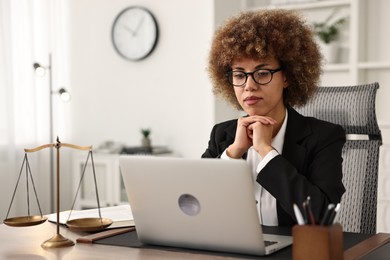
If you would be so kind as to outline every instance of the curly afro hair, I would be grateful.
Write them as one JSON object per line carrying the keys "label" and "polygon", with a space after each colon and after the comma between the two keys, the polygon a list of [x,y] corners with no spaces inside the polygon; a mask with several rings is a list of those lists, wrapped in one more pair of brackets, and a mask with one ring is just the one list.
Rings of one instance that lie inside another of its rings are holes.
{"label": "curly afro hair", "polygon": [[261,60],[262,59],[273,57],[279,61],[282,67],[288,82],[288,87],[284,89],[283,97],[285,106],[299,107],[303,105],[312,97],[319,82],[319,79],[322,72],[322,57],[318,45],[315,40],[311,25],[310,27],[298,12],[287,10],[275,9],[273,10],[247,11],[239,14],[230,18],[221,26],[216,30],[209,55],[208,67],[208,71],[213,84],[213,93],[225,99],[238,109],[242,109],[239,104],[236,98],[233,87],[228,81],[226,74],[231,68],[233,60],[248,57]]}

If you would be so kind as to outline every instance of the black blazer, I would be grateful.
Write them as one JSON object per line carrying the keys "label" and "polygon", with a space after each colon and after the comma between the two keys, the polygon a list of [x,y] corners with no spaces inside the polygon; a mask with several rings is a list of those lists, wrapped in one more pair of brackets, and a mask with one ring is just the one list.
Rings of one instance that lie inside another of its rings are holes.
{"label": "black blazer", "polygon": [[[322,217],[329,203],[339,203],[345,190],[342,181],[342,148],[345,142],[345,131],[341,126],[309,117],[304,117],[291,108],[287,108],[288,116],[285,137],[282,154],[272,159],[257,175],[257,182],[277,199],[277,213],[279,225],[293,225],[297,223],[293,212],[292,203],[296,203],[302,210],[302,202],[310,195],[314,217],[318,220]],[[237,124],[237,120],[231,120],[217,124],[213,127],[208,147],[201,158],[219,158],[228,146],[234,141]],[[245,154],[242,159],[247,159]]]}

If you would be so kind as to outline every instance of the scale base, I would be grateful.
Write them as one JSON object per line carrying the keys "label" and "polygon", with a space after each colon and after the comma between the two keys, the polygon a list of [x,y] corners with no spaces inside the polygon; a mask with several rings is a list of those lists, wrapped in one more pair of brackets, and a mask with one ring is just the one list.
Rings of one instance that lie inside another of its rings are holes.
{"label": "scale base", "polygon": [[75,243],[71,240],[64,237],[60,234],[56,234],[51,238],[42,243],[41,246],[43,248],[52,248],[69,247],[75,245]]}

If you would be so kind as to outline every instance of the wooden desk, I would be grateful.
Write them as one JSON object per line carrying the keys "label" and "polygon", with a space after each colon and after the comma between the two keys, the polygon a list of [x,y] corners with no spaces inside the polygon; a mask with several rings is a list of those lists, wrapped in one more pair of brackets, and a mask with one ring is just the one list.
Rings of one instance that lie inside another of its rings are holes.
{"label": "wooden desk", "polygon": [[[104,245],[88,244],[82,244],[78,243],[74,246],[65,248],[45,249],[41,248],[42,243],[56,234],[56,225],[50,222],[46,222],[40,225],[29,227],[10,227],[3,224],[0,227],[0,259],[44,260],[43,259],[52,260],[107,260],[112,259],[116,260],[127,259],[200,259],[199,255],[183,252],[177,252],[173,253],[169,251],[142,248],[118,247]],[[60,233],[67,238],[71,239],[75,242],[78,237],[86,235],[88,233],[75,233],[70,231],[65,228],[61,227]],[[201,259],[213,259],[214,257],[205,255],[201,255]]]}
{"label": "wooden desk", "polygon": [[[63,259],[76,260],[87,260],[112,259],[116,260],[125,259],[213,259],[276,259],[291,259],[291,247],[289,247],[269,256],[263,257],[254,257],[242,255],[234,255],[210,252],[192,250],[163,248],[153,247],[135,248],[124,246],[117,246],[97,244],[86,244],[78,243],[73,247],[50,249],[44,249],[40,246],[44,241],[52,237],[56,232],[56,225],[50,222],[46,222],[40,225],[29,227],[10,227],[3,224],[0,227],[0,259],[21,259],[25,260],[52,259],[59,260]],[[346,233],[344,237],[347,243],[345,248],[349,248],[360,241],[370,237],[369,235]],[[376,252],[390,256],[390,243],[388,243],[372,253],[363,258],[366,259],[388,259],[386,258],[380,258]],[[75,242],[78,237],[87,235],[87,233],[77,232],[73,232],[61,226],[60,233],[67,238],[71,239]]]}

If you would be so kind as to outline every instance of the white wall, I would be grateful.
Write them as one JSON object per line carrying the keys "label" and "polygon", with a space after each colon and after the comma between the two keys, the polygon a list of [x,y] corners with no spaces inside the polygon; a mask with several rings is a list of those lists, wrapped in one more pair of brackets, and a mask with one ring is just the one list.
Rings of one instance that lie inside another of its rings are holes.
{"label": "white wall", "polygon": [[[208,51],[213,30],[214,16],[213,1],[149,0],[138,1],[134,0],[119,0],[115,1],[97,0],[71,0],[69,4],[69,89],[72,94],[70,118],[70,140],[76,144],[97,146],[107,139],[131,145],[140,145],[140,128],[149,126],[152,130],[152,141],[154,145],[167,145],[176,153],[184,157],[200,157],[207,145],[209,134],[214,121],[214,101],[206,69]],[[111,40],[111,26],[117,14],[125,8],[132,5],[143,5],[153,12],[158,22],[160,35],[155,51],[145,60],[134,62],[128,61],[119,56],[114,49]]]}
{"label": "white wall", "polygon": [[[72,96],[70,103],[62,103],[54,97],[54,136],[59,135],[62,142],[84,145],[93,145],[95,149],[104,142],[109,140],[122,143],[129,146],[139,146],[141,141],[140,128],[151,127],[153,145],[166,145],[178,156],[199,158],[206,148],[210,132],[215,120],[214,110],[215,102],[211,89],[211,85],[206,71],[208,50],[214,30],[214,1],[204,0],[166,0],[162,1],[148,0],[118,0],[114,1],[100,0],[57,0],[52,3],[52,21],[51,32],[52,36],[53,78],[53,90],[65,86]],[[159,28],[159,39],[154,52],[144,60],[136,62],[125,60],[115,52],[111,39],[111,28],[115,18],[122,10],[133,5],[141,5],[147,8],[155,15]],[[72,175],[72,150],[65,148],[61,150],[61,210],[70,209],[74,194],[70,192],[73,184]],[[49,206],[44,204],[44,210],[47,214]]]}

